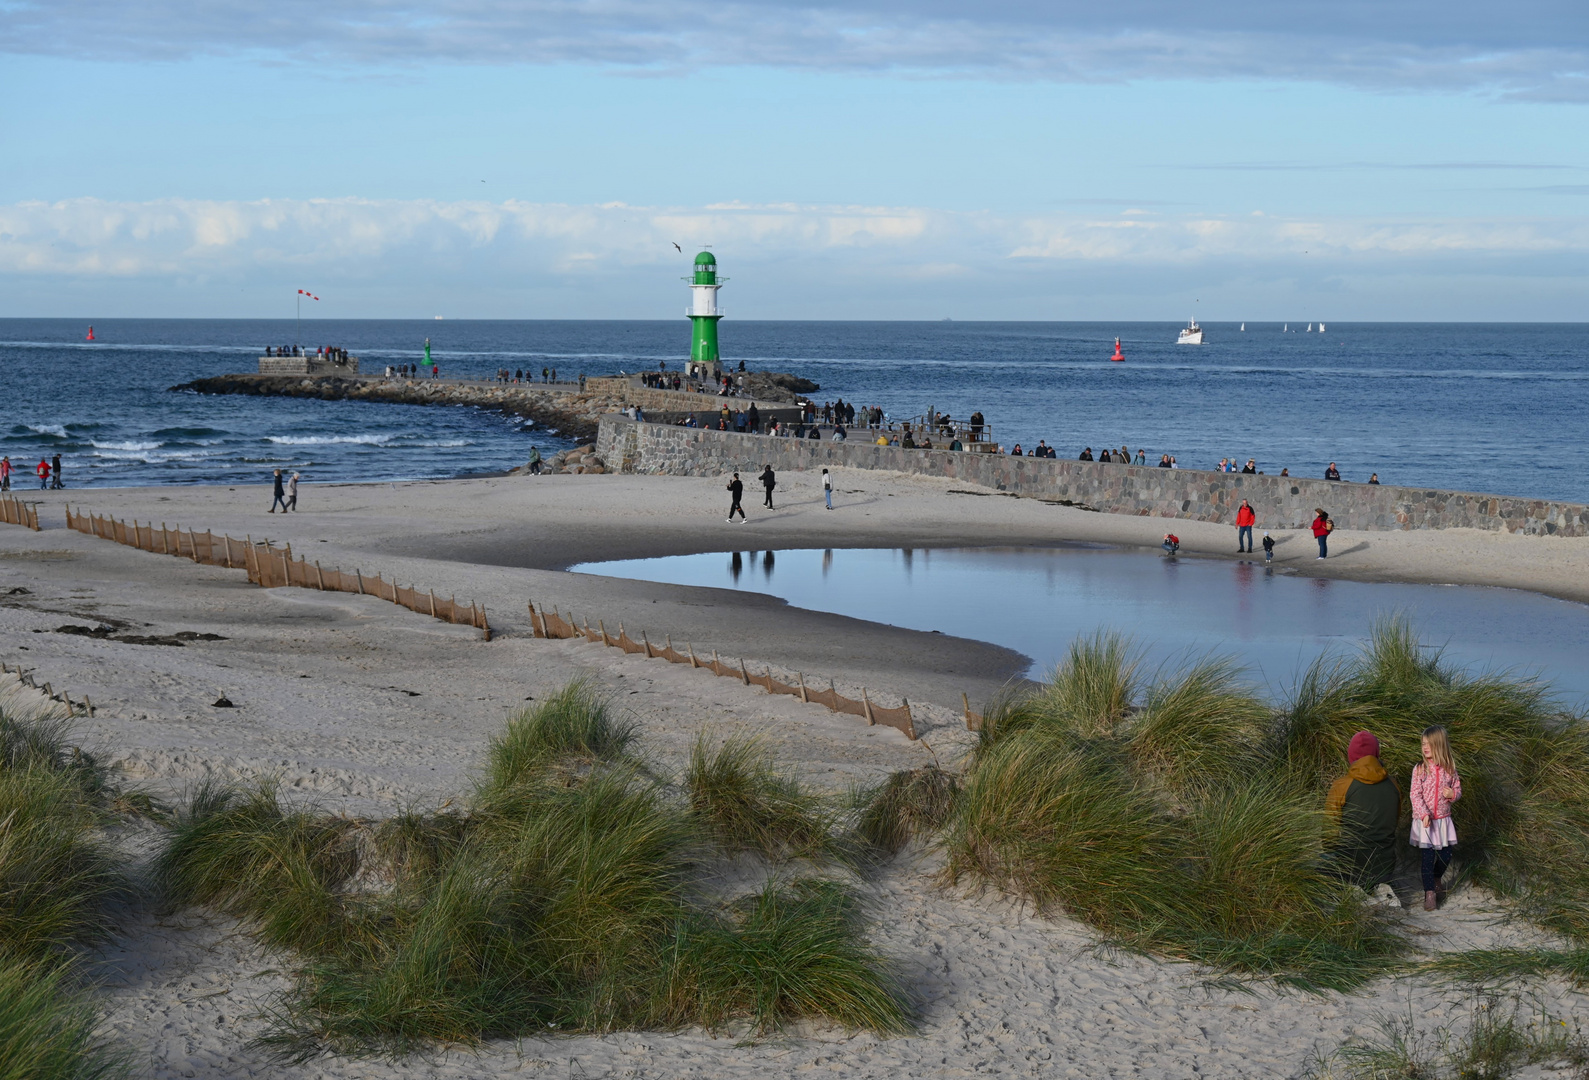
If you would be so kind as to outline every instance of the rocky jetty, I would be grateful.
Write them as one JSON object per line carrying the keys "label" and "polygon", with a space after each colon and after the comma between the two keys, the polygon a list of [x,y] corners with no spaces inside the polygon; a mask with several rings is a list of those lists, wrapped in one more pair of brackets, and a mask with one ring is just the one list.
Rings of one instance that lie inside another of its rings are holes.
{"label": "rocky jetty", "polygon": [[278,376],[235,374],[198,379],[170,389],[208,394],[236,394],[382,402],[417,405],[446,405],[469,406],[527,418],[549,431],[576,439],[594,438],[602,414],[622,410],[627,404],[620,395],[605,393],[581,393],[574,390],[524,384],[469,383],[446,380]]}
{"label": "rocky jetty", "polygon": [[[559,452],[542,460],[542,474],[603,474],[608,471],[605,460],[597,454],[595,444],[588,444]],[[530,464],[526,464],[509,471],[509,475],[532,475]]]}

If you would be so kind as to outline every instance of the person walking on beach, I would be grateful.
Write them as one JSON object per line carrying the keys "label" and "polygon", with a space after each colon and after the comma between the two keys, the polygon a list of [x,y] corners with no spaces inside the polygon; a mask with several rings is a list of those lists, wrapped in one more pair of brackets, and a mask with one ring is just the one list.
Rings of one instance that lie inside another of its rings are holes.
{"label": "person walking on beach", "polygon": [[1263,535],[1262,546],[1265,552],[1265,560],[1266,564],[1272,563],[1273,559],[1275,545],[1275,541],[1267,530]]}
{"label": "person walking on beach", "polygon": [[1413,819],[1409,841],[1421,851],[1421,874],[1424,891],[1424,910],[1433,912],[1444,899],[1445,891],[1441,878],[1451,862],[1453,848],[1458,842],[1451,816],[1451,804],[1461,798],[1461,783],[1450,746],[1446,729],[1437,725],[1426,728],[1422,734],[1421,750],[1423,761],[1412,769],[1410,788]]}
{"label": "person walking on beach", "polygon": [[1311,525],[1313,534],[1317,541],[1319,553],[1317,559],[1322,560],[1327,558],[1327,543],[1329,534],[1333,531],[1334,524],[1327,513],[1321,508],[1316,508],[1316,516]]}
{"label": "person walking on beach", "polygon": [[[1236,515],[1236,522],[1238,533],[1238,553],[1253,553],[1252,541],[1253,529],[1257,515],[1247,499],[1243,499]],[[1245,548],[1242,547],[1245,540]]]}
{"label": "person walking on beach", "polygon": [[287,500],[283,512],[296,512],[296,507],[300,474],[295,471],[288,482],[287,487]]}
{"label": "person walking on beach", "polygon": [[0,491],[9,491],[11,488],[11,480],[14,469],[13,465],[8,455],[0,459]]}
{"label": "person walking on beach", "polygon": [[773,498],[773,492],[776,485],[776,475],[771,465],[767,464],[758,478],[765,490],[764,506],[769,509],[774,509]]}
{"label": "person walking on beach", "polygon": [[50,466],[48,461],[42,457],[35,469],[36,474],[39,480],[39,488],[42,490],[47,488],[50,475]]}
{"label": "person walking on beach", "polygon": [[1325,804],[1326,818],[1336,829],[1326,845],[1325,871],[1333,876],[1354,883],[1367,891],[1390,881],[1396,864],[1396,833],[1401,795],[1379,760],[1380,746],[1378,738],[1364,729],[1352,735],[1347,749],[1348,771],[1333,783]]}
{"label": "person walking on beach", "polygon": [[532,445],[528,464],[528,468],[531,474],[537,476],[541,475],[542,463],[542,457],[537,447]]}
{"label": "person walking on beach", "polygon": [[731,506],[727,521],[733,524],[735,512],[739,514],[741,524],[746,519],[741,503],[743,492],[743,484],[738,473],[734,472],[727,488],[731,496]]}
{"label": "person walking on beach", "polygon": [[64,485],[62,481],[62,463],[60,454],[56,453],[52,459],[52,479],[51,488],[56,490],[63,489]]}
{"label": "person walking on beach", "polygon": [[282,512],[286,513],[284,481],[282,470],[276,468],[274,472],[273,485],[273,501],[269,512],[274,513],[278,505],[282,507]]}
{"label": "person walking on beach", "polygon": [[832,502],[832,480],[828,470],[825,467],[822,471],[822,481],[826,508],[831,511],[833,509]]}

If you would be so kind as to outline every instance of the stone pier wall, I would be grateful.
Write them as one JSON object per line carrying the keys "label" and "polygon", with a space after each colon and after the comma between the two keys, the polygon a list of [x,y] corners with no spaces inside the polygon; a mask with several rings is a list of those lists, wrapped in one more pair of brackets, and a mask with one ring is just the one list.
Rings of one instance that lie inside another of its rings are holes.
{"label": "stone pier wall", "polygon": [[929,475],[1036,498],[1074,503],[1104,512],[1231,523],[1242,498],[1249,499],[1266,528],[1304,527],[1313,519],[1314,508],[1324,507],[1341,528],[1368,530],[1474,528],[1540,535],[1589,536],[1589,506],[1533,499],[1385,485],[1349,484],[1291,477],[1234,474],[962,452],[882,447],[866,443],[860,431],[847,443],[758,436],[635,422],[610,414],[600,420],[596,449],[612,472],[712,476],[735,470],[755,475],[769,462],[775,470],[870,469]]}

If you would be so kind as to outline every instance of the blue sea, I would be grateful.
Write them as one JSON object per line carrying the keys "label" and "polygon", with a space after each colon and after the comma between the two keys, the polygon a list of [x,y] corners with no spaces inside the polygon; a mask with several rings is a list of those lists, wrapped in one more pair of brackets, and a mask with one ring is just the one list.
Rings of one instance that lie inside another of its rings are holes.
{"label": "blue sea", "polygon": [[[1354,482],[1377,472],[1382,482],[1589,502],[1589,324],[1330,324],[1322,335],[1299,324],[1209,324],[1203,346],[1177,346],[1172,323],[724,322],[720,329],[724,358],[757,369],[795,372],[821,383],[818,401],[839,397],[908,418],[932,408],[961,417],[980,410],[1005,446],[1048,440],[1063,457],[1108,445],[1175,455],[1182,467],[1211,468],[1221,457],[1255,458],[1262,471],[1318,476],[1332,460]],[[500,470],[523,463],[533,443],[545,453],[570,444],[557,433],[481,410],[172,393],[169,387],[202,376],[252,370],[264,347],[294,341],[292,320],[98,320],[84,319],[0,319],[0,363],[6,402],[0,449],[27,468],[41,455],[62,454],[69,486],[245,482],[291,467],[313,480],[432,478]],[[555,366],[563,376],[645,370],[680,361],[688,348],[689,323],[680,321],[304,321],[299,341],[347,348],[370,368],[419,360],[426,337],[445,375],[487,376],[499,369]],[[1127,361],[1108,362],[1118,336]],[[92,321],[97,341],[83,340]]]}

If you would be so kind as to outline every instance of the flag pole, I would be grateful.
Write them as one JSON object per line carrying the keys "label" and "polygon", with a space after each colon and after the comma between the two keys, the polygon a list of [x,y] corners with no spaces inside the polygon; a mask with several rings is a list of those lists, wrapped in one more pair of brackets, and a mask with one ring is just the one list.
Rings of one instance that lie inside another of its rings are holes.
{"label": "flag pole", "polygon": [[301,343],[301,308],[302,290],[299,290],[297,297],[296,317],[295,340],[295,352]]}

